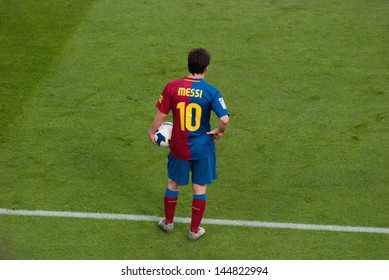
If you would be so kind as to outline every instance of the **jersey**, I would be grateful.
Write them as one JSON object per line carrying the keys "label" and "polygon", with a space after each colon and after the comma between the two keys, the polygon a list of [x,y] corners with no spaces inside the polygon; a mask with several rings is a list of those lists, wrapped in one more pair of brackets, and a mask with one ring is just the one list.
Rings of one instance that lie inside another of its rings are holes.
{"label": "jersey", "polygon": [[211,130],[210,120],[212,110],[220,118],[228,114],[228,110],[222,96],[218,90],[209,84],[203,78],[191,78],[186,77],[169,82],[165,87],[156,105],[159,111],[167,115],[172,110],[173,120],[173,127],[170,145],[170,153],[175,157],[182,160],[196,160],[208,157],[215,152],[215,146],[212,135],[205,134]]}

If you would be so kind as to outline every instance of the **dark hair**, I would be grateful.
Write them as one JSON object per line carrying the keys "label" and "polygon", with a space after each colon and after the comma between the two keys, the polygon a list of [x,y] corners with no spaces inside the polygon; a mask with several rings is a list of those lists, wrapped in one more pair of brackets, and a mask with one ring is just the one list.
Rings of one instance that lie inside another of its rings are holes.
{"label": "dark hair", "polygon": [[208,50],[201,48],[195,48],[191,50],[190,51],[188,55],[188,69],[190,73],[195,74],[203,74],[206,68],[209,64],[210,62],[211,56]]}

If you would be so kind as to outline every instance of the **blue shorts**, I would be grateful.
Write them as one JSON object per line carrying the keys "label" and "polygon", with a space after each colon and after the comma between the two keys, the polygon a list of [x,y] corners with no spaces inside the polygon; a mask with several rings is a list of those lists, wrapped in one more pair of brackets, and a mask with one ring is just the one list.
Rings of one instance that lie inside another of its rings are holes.
{"label": "blue shorts", "polygon": [[216,157],[214,152],[210,157],[197,160],[181,160],[174,157],[169,153],[168,156],[168,177],[182,186],[188,185],[190,172],[191,170],[192,178],[192,183],[197,184],[210,184],[217,178],[216,171]]}

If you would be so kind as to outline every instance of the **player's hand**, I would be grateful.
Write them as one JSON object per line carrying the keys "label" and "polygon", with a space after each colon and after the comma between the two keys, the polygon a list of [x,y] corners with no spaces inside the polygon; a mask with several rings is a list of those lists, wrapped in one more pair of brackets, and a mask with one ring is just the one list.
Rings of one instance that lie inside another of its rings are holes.
{"label": "player's hand", "polygon": [[149,139],[154,145],[158,145],[155,140],[155,134],[157,133],[150,132],[150,131],[149,129],[148,134]]}
{"label": "player's hand", "polygon": [[216,143],[220,140],[223,135],[223,132],[219,132],[221,131],[219,129],[215,129],[209,132],[207,132],[208,135],[212,135],[214,142],[215,143]]}

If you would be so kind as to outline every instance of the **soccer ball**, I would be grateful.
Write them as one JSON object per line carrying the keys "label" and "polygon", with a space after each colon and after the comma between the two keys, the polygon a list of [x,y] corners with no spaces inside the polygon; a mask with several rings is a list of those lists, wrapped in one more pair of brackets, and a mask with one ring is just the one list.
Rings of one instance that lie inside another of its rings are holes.
{"label": "soccer ball", "polygon": [[171,135],[172,133],[172,128],[173,126],[171,122],[164,122],[159,128],[155,136],[155,140],[157,144],[161,147],[166,148],[170,146]]}

